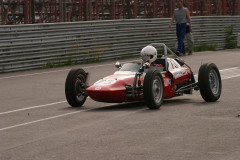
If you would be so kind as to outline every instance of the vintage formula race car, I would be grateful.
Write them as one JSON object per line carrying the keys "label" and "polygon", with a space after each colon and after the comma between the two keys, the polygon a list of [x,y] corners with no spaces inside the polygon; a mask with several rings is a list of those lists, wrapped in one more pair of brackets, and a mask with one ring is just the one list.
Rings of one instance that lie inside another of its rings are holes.
{"label": "vintage formula race car", "polygon": [[[162,104],[164,99],[167,99],[185,94],[192,94],[193,90],[199,90],[203,99],[207,102],[212,102],[216,101],[220,98],[222,87],[220,74],[217,66],[213,63],[206,63],[201,65],[198,74],[198,82],[195,82],[193,73],[190,68],[182,59],[177,56],[163,43],[153,43],[149,46],[162,47],[164,54],[158,57],[153,63],[161,66],[159,67],[152,66],[148,61],[126,63],[122,66],[118,61],[115,66],[120,69],[113,74],[99,80],[92,85],[89,85],[89,74],[82,69],[72,69],[68,74],[65,85],[65,93],[68,103],[73,107],[81,107],[88,96],[96,101],[103,102],[116,103],[138,101],[145,101],[146,105],[151,109],[158,109]],[[174,55],[174,58],[168,57],[168,53]]]}

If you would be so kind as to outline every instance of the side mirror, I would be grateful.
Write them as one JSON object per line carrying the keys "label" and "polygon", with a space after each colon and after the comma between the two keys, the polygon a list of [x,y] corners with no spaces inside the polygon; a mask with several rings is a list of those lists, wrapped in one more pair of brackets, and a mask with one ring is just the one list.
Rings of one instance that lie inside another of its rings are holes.
{"label": "side mirror", "polygon": [[143,64],[143,67],[146,69],[150,67],[150,63],[147,62]]}
{"label": "side mirror", "polygon": [[115,64],[115,67],[119,69],[121,68],[121,64],[118,60]]}

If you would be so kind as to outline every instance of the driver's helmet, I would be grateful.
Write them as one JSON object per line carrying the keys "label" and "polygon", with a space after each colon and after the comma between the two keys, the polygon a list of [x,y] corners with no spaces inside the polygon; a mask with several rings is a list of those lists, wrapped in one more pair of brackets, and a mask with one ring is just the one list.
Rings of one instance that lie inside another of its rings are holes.
{"label": "driver's helmet", "polygon": [[155,47],[149,45],[145,47],[141,50],[140,54],[142,58],[143,62],[149,62],[150,64],[156,60],[157,58],[157,51]]}

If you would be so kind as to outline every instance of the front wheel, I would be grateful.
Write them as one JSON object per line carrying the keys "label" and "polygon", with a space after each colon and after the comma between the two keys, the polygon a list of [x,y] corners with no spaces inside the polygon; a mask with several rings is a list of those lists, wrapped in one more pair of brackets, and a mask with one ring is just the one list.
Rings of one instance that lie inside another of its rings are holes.
{"label": "front wheel", "polygon": [[164,82],[161,74],[158,70],[154,69],[150,69],[146,74],[146,75],[144,79],[143,90],[144,98],[145,102],[150,109],[159,109],[163,102],[164,96]]}
{"label": "front wheel", "polygon": [[199,70],[198,81],[198,83],[199,87],[202,98],[207,102],[213,102],[217,101],[220,97],[222,89],[222,86],[220,73],[217,67],[214,63],[206,63],[202,65],[201,66]]}
{"label": "front wheel", "polygon": [[65,92],[66,98],[69,104],[73,107],[81,107],[84,103],[85,102],[87,97],[86,92],[86,85],[87,73],[82,69],[72,69],[68,74],[67,78],[66,79],[65,88]]}

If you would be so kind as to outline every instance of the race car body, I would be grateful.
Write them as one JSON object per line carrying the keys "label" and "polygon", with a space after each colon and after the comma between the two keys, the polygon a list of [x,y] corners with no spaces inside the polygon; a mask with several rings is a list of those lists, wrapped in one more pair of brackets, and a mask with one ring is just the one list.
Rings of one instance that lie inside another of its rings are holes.
{"label": "race car body", "polygon": [[[103,102],[118,103],[128,101],[132,101],[135,99],[127,98],[127,94],[126,90],[127,90],[125,86],[128,84],[133,84],[134,79],[135,75],[114,74],[106,77],[98,81],[91,86],[86,89],[87,93],[93,100]],[[138,99],[141,99],[141,97],[138,97]]]}
{"label": "race car body", "polygon": [[[123,68],[116,72],[112,75],[105,77],[96,82],[91,86],[86,89],[86,90],[88,94],[92,99],[97,101],[104,102],[116,103],[143,100],[143,95],[140,96],[136,98],[127,95],[127,86],[133,84],[136,72],[140,69],[141,65],[142,64],[135,62],[136,63],[132,62],[133,63],[128,63],[124,64]],[[188,83],[191,79],[191,73],[189,69],[181,66],[173,59],[168,58],[168,62],[170,67],[169,69],[169,73],[168,75],[166,71],[163,71],[165,67],[150,67],[152,68],[156,68],[160,71],[164,81],[164,85],[165,91],[164,98],[166,99],[174,97],[174,92],[179,84]],[[144,76],[146,75],[146,71],[142,75],[140,81],[141,79],[141,85],[139,86],[143,85]],[[138,88],[138,83],[137,86]]]}
{"label": "race car body", "polygon": [[200,67],[198,82],[195,82],[194,75],[189,66],[178,57],[172,58],[167,57],[167,50],[174,54],[165,44],[159,43],[150,44],[164,47],[164,55],[159,56],[159,58],[154,61],[155,66],[161,66],[159,67],[155,67],[144,61],[138,62],[125,63],[122,67],[118,61],[115,66],[120,69],[114,73],[99,80],[92,85],[88,85],[88,73],[81,69],[75,69],[70,71],[66,80],[65,89],[66,97],[69,104],[74,107],[78,106],[82,106],[85,101],[87,96],[96,101],[103,102],[116,103],[136,101],[145,101],[147,105],[150,109],[157,109],[161,106],[163,99],[167,99],[185,94],[192,94],[193,89],[200,90],[202,96],[205,101],[215,101],[219,99],[221,92],[221,79],[220,74],[215,64],[211,63],[204,64]]}

